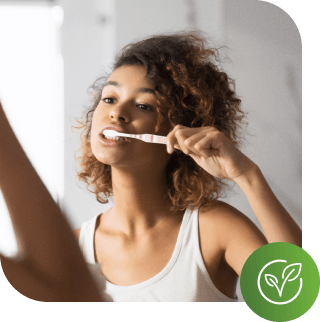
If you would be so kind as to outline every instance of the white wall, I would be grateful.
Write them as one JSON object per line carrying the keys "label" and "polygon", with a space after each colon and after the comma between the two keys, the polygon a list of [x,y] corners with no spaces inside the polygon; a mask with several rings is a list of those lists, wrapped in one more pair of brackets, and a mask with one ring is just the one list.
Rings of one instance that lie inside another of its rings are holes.
{"label": "white wall", "polygon": [[[299,225],[301,228],[302,220],[302,109],[301,103],[302,89],[302,81],[301,42],[298,30],[289,16],[281,9],[267,2],[252,0],[227,0],[225,4],[226,16],[226,44],[229,48],[228,54],[233,63],[227,66],[228,71],[236,81],[236,90],[242,101],[244,111],[248,112],[247,141],[243,150],[254,162],[258,164],[275,194]],[[242,191],[236,186],[231,194],[224,200],[243,212],[261,229],[260,225]],[[240,300],[243,300],[238,282],[237,294]]]}
{"label": "white wall", "polygon": [[[233,62],[227,69],[236,80],[237,91],[241,97],[243,104],[243,109],[248,113],[248,132],[247,141],[244,151],[259,165],[275,193],[297,222],[301,226],[302,196],[302,135],[301,131],[302,113],[301,100],[302,83],[301,42],[298,30],[289,16],[279,8],[267,2],[251,0],[240,1],[228,0],[226,4],[227,18],[226,25],[227,45],[230,49],[229,55]],[[228,200],[257,223],[250,207],[241,193],[235,196]]]}
{"label": "white wall", "polygon": [[198,28],[204,31],[211,37],[217,40],[222,40],[224,33],[224,24],[223,1],[219,0],[214,1],[210,0],[199,0],[195,1],[185,0],[164,0],[160,1],[140,0],[133,1],[129,0],[116,0],[117,34],[117,51],[122,49],[126,45],[135,40],[158,33],[179,31],[186,29]]}

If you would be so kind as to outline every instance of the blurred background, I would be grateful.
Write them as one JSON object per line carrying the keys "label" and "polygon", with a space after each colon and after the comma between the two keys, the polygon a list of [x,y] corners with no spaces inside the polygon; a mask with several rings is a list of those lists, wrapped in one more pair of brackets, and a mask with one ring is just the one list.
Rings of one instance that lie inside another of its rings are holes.
{"label": "blurred background", "polygon": [[[236,82],[236,91],[242,102],[243,110],[248,112],[248,124],[246,141],[243,150],[261,169],[275,194],[300,226],[302,222],[302,119],[301,98],[302,86],[301,39],[296,25],[283,10],[268,2],[253,0],[103,0],[0,1],[0,98],[13,129],[31,161],[52,195],[69,219],[72,228],[79,228],[83,222],[108,209],[112,204],[103,205],[97,202],[94,195],[86,189],[86,185],[76,179],[75,151],[80,147],[80,131],[72,130],[71,125],[77,125],[75,118],[80,118],[90,101],[87,90],[96,78],[110,71],[115,54],[124,46],[143,37],[163,32],[199,29],[207,35],[215,47],[226,46],[221,55],[226,58],[223,67]],[[15,241],[4,201],[0,192],[0,251],[6,254],[15,254]],[[236,186],[222,199],[244,213],[260,228],[259,224],[241,190]],[[238,286],[238,298],[243,301],[240,290]]]}

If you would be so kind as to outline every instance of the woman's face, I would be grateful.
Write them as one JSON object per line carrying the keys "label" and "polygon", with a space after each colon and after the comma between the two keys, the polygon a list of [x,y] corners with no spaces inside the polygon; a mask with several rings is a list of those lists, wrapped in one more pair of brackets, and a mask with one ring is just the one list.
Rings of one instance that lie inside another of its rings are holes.
{"label": "woman's face", "polygon": [[[123,141],[108,140],[104,144],[101,140],[101,132],[107,125],[112,130],[125,133],[134,134],[154,134],[157,123],[157,100],[153,85],[146,76],[146,69],[142,66],[135,65],[131,66],[123,66],[115,70],[110,76],[102,92],[101,100],[93,115],[91,133],[91,147],[95,156],[100,162],[114,166],[123,167],[148,164],[155,162],[159,165],[163,163],[165,166],[171,157],[166,150],[166,145],[148,143],[135,139],[127,139]],[[165,121],[166,125],[162,125],[157,134],[162,135],[167,135],[169,130],[168,123]]]}

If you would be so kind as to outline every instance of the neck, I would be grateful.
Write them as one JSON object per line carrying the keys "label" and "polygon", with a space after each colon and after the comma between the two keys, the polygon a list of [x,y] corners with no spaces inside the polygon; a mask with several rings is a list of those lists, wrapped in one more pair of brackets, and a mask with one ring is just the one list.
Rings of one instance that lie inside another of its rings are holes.
{"label": "neck", "polygon": [[120,230],[126,234],[133,236],[145,232],[156,225],[164,217],[174,215],[168,210],[171,205],[171,201],[167,194],[167,189],[165,179],[165,168],[158,170],[153,165],[150,169],[142,168],[134,171],[125,169],[112,168],[112,181],[114,200],[114,205],[109,214],[110,222],[116,230]]}

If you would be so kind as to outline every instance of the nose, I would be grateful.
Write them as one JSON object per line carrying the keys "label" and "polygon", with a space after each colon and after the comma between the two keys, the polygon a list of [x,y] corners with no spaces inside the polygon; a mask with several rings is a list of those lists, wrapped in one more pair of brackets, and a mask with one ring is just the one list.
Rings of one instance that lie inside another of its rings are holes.
{"label": "nose", "polygon": [[109,116],[110,119],[117,122],[129,122],[129,118],[130,118],[126,104],[116,104],[110,109]]}

